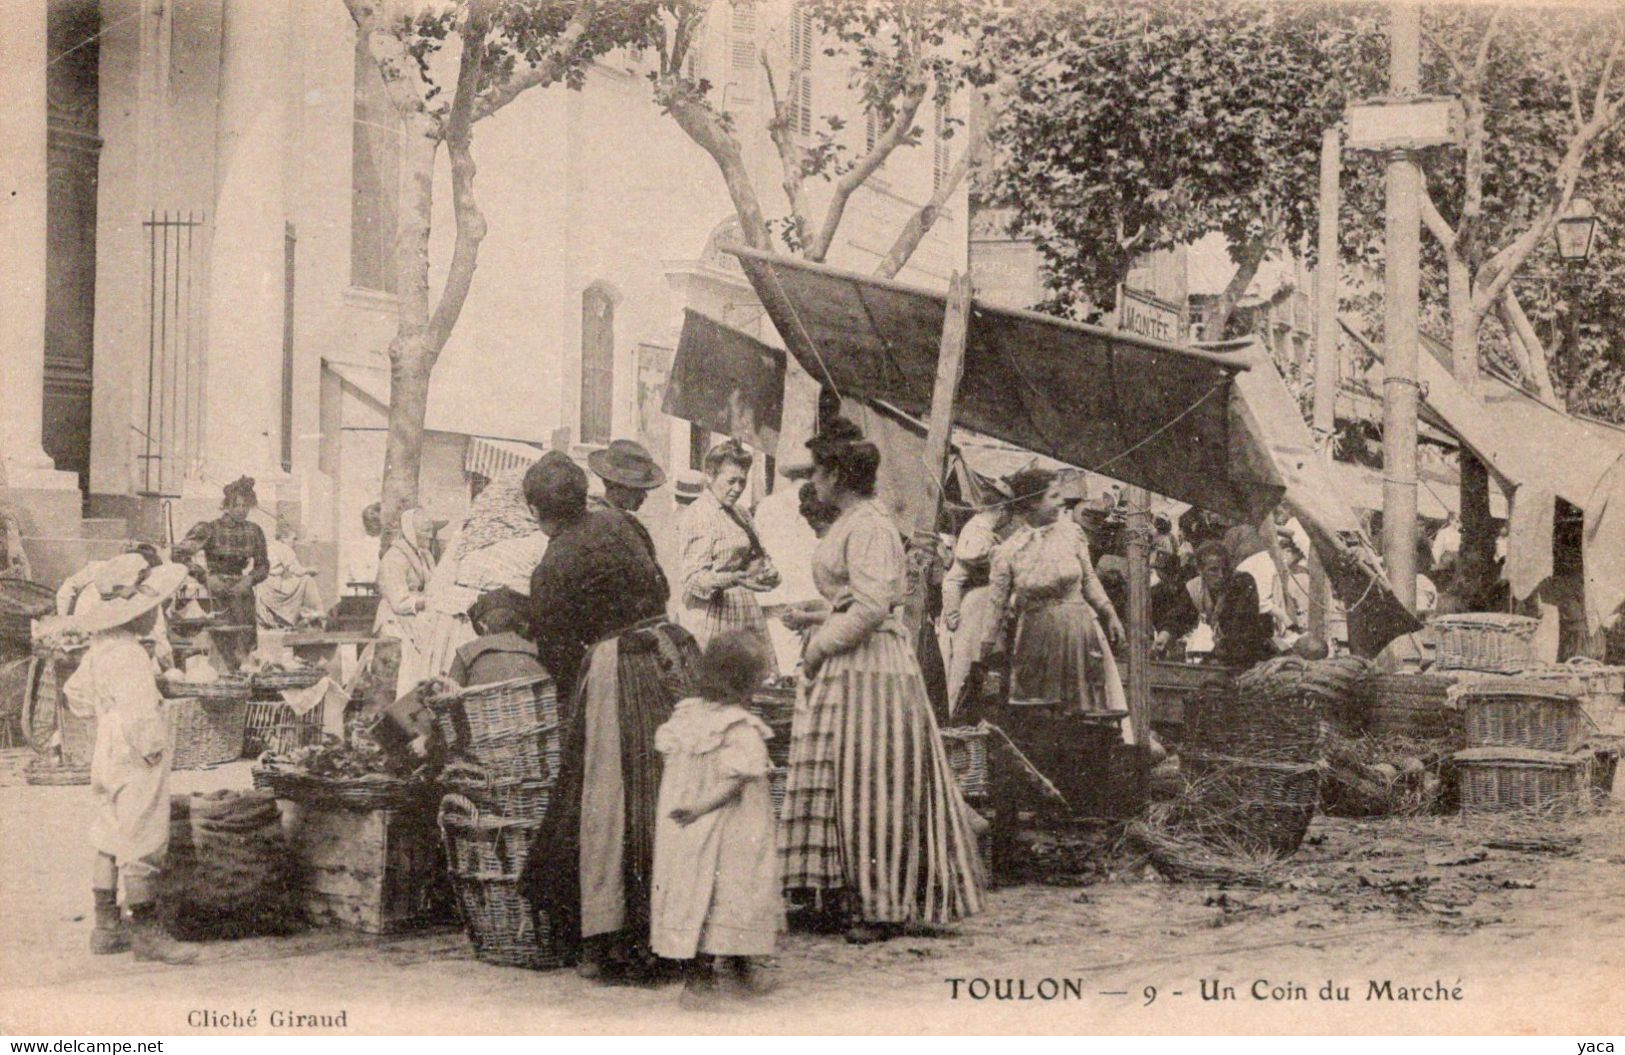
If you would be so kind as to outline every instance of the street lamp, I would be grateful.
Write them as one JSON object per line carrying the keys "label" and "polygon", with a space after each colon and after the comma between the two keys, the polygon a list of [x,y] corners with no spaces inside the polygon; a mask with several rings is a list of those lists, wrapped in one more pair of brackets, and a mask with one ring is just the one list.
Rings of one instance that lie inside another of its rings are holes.
{"label": "street lamp", "polygon": [[1568,210],[1557,222],[1555,234],[1560,257],[1567,262],[1584,263],[1589,256],[1597,222],[1593,206],[1587,199],[1576,197],[1571,202]]}

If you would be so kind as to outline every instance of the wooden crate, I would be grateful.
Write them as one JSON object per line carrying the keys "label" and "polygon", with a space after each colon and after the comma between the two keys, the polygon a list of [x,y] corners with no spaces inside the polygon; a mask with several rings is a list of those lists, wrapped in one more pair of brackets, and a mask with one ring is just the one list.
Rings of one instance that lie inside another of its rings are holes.
{"label": "wooden crate", "polygon": [[441,841],[432,815],[420,810],[387,809],[366,811],[323,805],[301,805],[292,835],[304,882],[303,907],[312,923],[356,929],[371,933],[396,933],[448,920],[450,901]]}

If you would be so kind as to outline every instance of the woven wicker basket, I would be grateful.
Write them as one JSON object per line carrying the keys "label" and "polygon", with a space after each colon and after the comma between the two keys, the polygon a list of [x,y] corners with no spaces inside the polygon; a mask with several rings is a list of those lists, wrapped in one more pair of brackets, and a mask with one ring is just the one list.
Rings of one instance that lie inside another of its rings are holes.
{"label": "woven wicker basket", "polygon": [[540,726],[557,726],[559,714],[556,686],[550,677],[543,675],[468,688],[452,694],[430,698],[427,702],[444,743],[453,751],[465,751],[470,744],[482,741],[497,741],[514,735],[532,733]]}
{"label": "woven wicker basket", "polygon": [[443,769],[440,776],[441,783],[451,793],[460,795],[472,802],[482,813],[493,813],[500,816],[527,819],[541,819],[545,816],[551,797],[553,782],[538,780],[497,780],[477,764],[455,759]]}
{"label": "woven wicker basket", "polygon": [[1300,762],[1319,757],[1322,733],[1321,722],[1329,704],[1316,693],[1284,699],[1242,692],[1220,692],[1209,690],[1197,694],[1187,703],[1184,715],[1184,743],[1198,752],[1264,761]]}
{"label": "woven wicker basket", "polygon": [[1521,670],[1533,661],[1533,639],[1539,624],[1535,618],[1495,613],[1468,613],[1434,617],[1429,623],[1435,635],[1437,654],[1436,667],[1442,670],[1475,670],[1506,673]]}
{"label": "woven wicker basket", "polygon": [[1519,672],[1517,676],[1578,697],[1586,718],[1605,736],[1625,736],[1625,667],[1604,665],[1584,657],[1575,657],[1563,664],[1529,667]]}
{"label": "woven wicker basket", "polygon": [[1467,748],[1491,748],[1506,747],[1568,754],[1577,750],[1587,735],[1588,727],[1576,697],[1542,683],[1512,678],[1476,679],[1457,688],[1457,700],[1464,716]]}
{"label": "woven wicker basket", "polygon": [[1286,855],[1294,852],[1301,844],[1318,807],[1320,770],[1316,764],[1271,762],[1209,754],[1186,749],[1180,755],[1181,770],[1200,791],[1200,801],[1220,817],[1229,837],[1251,847]]}
{"label": "woven wicker basket", "polygon": [[989,731],[978,726],[941,729],[941,736],[948,762],[962,795],[971,799],[983,798],[989,794]]}
{"label": "woven wicker basket", "polygon": [[191,682],[161,677],[158,682],[162,695],[172,699],[196,699],[240,702],[249,700],[252,694],[252,685],[246,676],[227,675],[210,682]]}
{"label": "woven wicker basket", "polygon": [[1552,812],[1571,812],[1588,807],[1591,799],[1593,756],[1588,752],[1569,754],[1502,748],[1476,748],[1457,753],[1455,760],[1460,773],[1460,797],[1463,814],[1517,811]]}
{"label": "woven wicker basket", "polygon": [[40,757],[36,757],[24,768],[24,777],[26,784],[34,786],[59,786],[88,785],[90,781],[89,766],[56,765]]}
{"label": "woven wicker basket", "polygon": [[516,820],[486,814],[464,796],[453,794],[442,799],[438,818],[447,860],[463,919],[477,958],[485,963],[539,969],[561,966],[565,955],[552,933],[546,915],[535,910],[519,890],[519,879],[530,844],[541,825],[539,820]]}
{"label": "woven wicker basket", "polygon": [[1359,715],[1352,723],[1354,733],[1375,736],[1403,736],[1421,740],[1445,741],[1459,748],[1465,746],[1462,714],[1449,703],[1449,692],[1457,679],[1453,676],[1410,674],[1373,675],[1362,681],[1351,708]]}
{"label": "woven wicker basket", "polygon": [[246,716],[243,752],[246,757],[255,757],[267,750],[280,754],[288,754],[303,747],[316,745],[321,741],[326,703],[318,704],[303,715],[296,714],[285,702],[253,701],[246,704],[245,712]]}
{"label": "woven wicker basket", "polygon": [[407,781],[380,774],[357,778],[338,778],[315,775],[299,769],[268,765],[254,767],[251,774],[254,788],[272,791],[276,797],[309,805],[333,806],[362,811],[418,807],[432,802],[433,790],[429,784]]}
{"label": "woven wicker basket", "polygon": [[252,693],[257,696],[278,695],[284,691],[297,690],[311,687],[321,680],[327,674],[322,669],[312,667],[278,671],[254,673],[251,677]]}
{"label": "woven wicker basket", "polygon": [[173,736],[172,768],[178,770],[197,769],[232,761],[242,756],[247,705],[241,702],[207,703],[199,699],[172,699],[167,705]]}

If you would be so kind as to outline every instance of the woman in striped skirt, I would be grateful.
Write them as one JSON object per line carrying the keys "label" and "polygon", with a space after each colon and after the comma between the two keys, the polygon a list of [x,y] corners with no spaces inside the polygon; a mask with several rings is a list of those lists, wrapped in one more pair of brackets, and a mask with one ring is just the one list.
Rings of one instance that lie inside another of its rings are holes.
{"label": "woman in striped skirt", "polygon": [[[708,486],[682,514],[678,526],[681,549],[679,623],[692,634],[702,652],[713,636],[727,630],[743,630],[756,636],[771,660],[773,652],[764,617],[756,595],[773,589],[780,582],[778,572],[762,547],[749,513],[737,504],[746,487],[753,456],[738,442],[730,440],[715,446],[704,458]],[[769,674],[778,674],[776,662],[772,661]]]}
{"label": "woman in striped skirt", "polygon": [[906,922],[947,922],[980,911],[983,896],[969,812],[953,780],[911,641],[894,611],[904,599],[907,570],[898,529],[872,500],[880,457],[876,446],[851,437],[851,425],[811,440],[813,481],[821,498],[839,507],[841,515],[820,542],[813,556],[814,580],[833,611],[810,638],[803,657],[805,704],[796,714],[786,795],[779,832],[785,889],[843,899],[855,923],[848,940],[870,941],[888,937]]}

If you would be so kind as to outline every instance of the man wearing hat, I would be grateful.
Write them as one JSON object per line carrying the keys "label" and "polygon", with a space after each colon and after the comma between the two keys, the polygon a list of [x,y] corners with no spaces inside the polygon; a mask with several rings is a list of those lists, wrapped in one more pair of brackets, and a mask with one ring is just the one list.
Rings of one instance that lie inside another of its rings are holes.
{"label": "man wearing hat", "polygon": [[603,483],[605,491],[603,498],[589,498],[589,513],[611,508],[622,512],[647,547],[650,558],[659,568],[659,562],[652,536],[635,514],[642,506],[649,492],[660,487],[665,482],[665,474],[642,445],[630,440],[615,439],[606,447],[588,454],[588,465]]}
{"label": "man wearing hat", "polygon": [[[159,609],[188,576],[186,567],[168,562],[150,567],[140,554],[130,553],[105,563],[72,617],[73,628],[95,635],[86,655],[62,688],[70,709],[76,716],[96,719],[96,737],[91,766],[91,786],[97,809],[90,833],[97,855],[92,872],[95,919],[90,951],[99,955],[133,949],[136,959],[183,965],[197,955],[165,935],[157,919],[156,884],[169,841],[170,732],[153,665],[140,640],[154,631]],[[130,916],[128,929],[120,921],[116,888],[122,875]]]}
{"label": "man wearing hat", "polygon": [[701,494],[704,490],[707,482],[704,474],[697,470],[682,470],[677,476],[674,485],[674,495],[676,503],[679,507],[685,507],[693,503]]}

